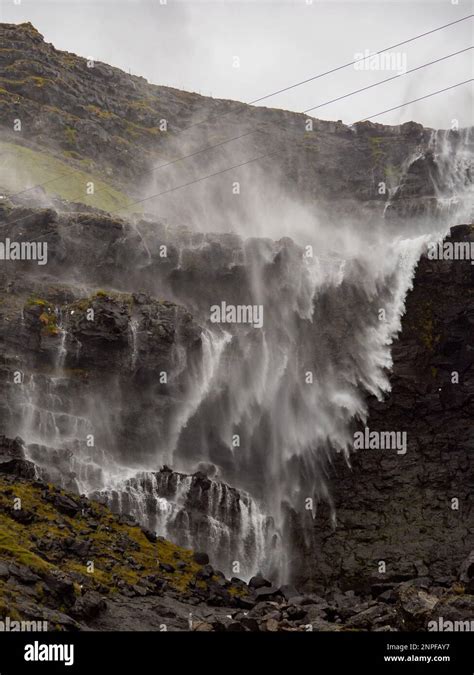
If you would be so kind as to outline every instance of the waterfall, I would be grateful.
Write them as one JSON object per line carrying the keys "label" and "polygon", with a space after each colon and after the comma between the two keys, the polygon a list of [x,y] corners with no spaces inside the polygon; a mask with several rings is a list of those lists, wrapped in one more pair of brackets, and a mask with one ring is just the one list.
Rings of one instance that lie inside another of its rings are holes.
{"label": "waterfall", "polygon": [[198,365],[188,364],[186,396],[177,407],[172,418],[169,445],[169,452],[164,459],[173,463],[173,455],[181,433],[206,396],[217,372],[224,349],[231,339],[231,334],[224,330],[218,334],[209,330],[204,330],[201,335],[202,343],[202,359]]}
{"label": "waterfall", "polygon": [[275,566],[275,557],[272,553],[272,547],[275,553],[275,531],[271,519],[260,511],[255,501],[247,494],[231,488],[225,484],[211,480],[199,472],[191,476],[177,473],[165,468],[158,472],[139,472],[134,476],[94,495],[117,512],[131,513],[140,522],[159,535],[169,538],[180,545],[198,550],[212,550],[213,563],[228,576],[238,576],[247,579],[259,571],[268,572]]}
{"label": "waterfall", "polygon": [[[259,570],[281,579],[292,569],[288,527],[292,514],[313,513],[321,501],[331,502],[328,468],[336,452],[343,453],[349,464],[354,423],[367,419],[367,395],[382,399],[390,389],[391,346],[399,331],[405,303],[419,259],[430,239],[444,235],[454,216],[465,219],[472,210],[472,139],[468,132],[433,132],[427,147],[416,150],[404,164],[399,185],[392,187],[381,219],[374,228],[349,216],[336,227],[328,214],[321,213],[306,224],[296,223],[293,238],[270,236],[284,227],[291,230],[294,221],[284,212],[275,228],[262,212],[269,236],[252,237],[254,221],[245,222],[245,235],[183,235],[166,282],[174,303],[156,302],[169,313],[140,314],[142,304],[108,307],[103,324],[77,328],[84,341],[79,358],[92,361],[91,372],[73,378],[69,370],[73,359],[74,327],[59,320],[49,372],[32,371],[25,379],[17,399],[21,419],[11,429],[25,439],[28,454],[45,476],[66,487],[102,499],[118,512],[133,514],[143,525],[184,546],[207,550],[213,562],[227,574],[247,578]],[[211,321],[210,309],[224,301],[231,307],[262,308],[262,325],[243,321]],[[189,308],[200,327],[191,339],[187,333],[191,319],[179,323],[175,302]],[[156,281],[156,296],[161,298],[162,278]],[[148,348],[156,349],[146,362]],[[118,364],[111,376],[108,366]]]}
{"label": "waterfall", "polygon": [[131,347],[131,370],[134,371],[136,367],[138,354],[138,329],[139,323],[137,319],[132,317],[130,321]]}

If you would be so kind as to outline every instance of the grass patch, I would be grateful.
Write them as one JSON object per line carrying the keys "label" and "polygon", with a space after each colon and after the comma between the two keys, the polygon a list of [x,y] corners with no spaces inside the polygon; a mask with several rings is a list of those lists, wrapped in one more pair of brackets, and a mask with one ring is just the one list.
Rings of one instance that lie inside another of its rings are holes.
{"label": "grass patch", "polygon": [[[16,192],[40,185],[47,194],[67,200],[77,202],[106,211],[124,208],[130,213],[142,211],[141,207],[133,204],[132,200],[129,196],[113,187],[96,174],[73,168],[70,164],[62,161],[46,153],[39,152],[14,143],[0,142],[0,186],[8,191]],[[94,194],[86,195],[86,187],[89,182],[94,182]]]}

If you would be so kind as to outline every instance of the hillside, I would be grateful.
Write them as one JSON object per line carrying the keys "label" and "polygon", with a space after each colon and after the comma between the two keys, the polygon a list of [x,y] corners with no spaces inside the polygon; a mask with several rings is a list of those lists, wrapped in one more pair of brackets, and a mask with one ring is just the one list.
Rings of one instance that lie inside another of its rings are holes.
{"label": "hillside", "polygon": [[[472,243],[472,135],[469,130],[435,131],[414,122],[395,127],[369,122],[324,122],[296,113],[211,98],[156,85],[112,67],[54,49],[31,24],[0,24],[0,225],[3,242],[42,243],[48,254],[44,266],[33,259],[2,259],[0,277],[0,615],[48,622],[50,630],[324,631],[426,631],[431,620],[466,620],[473,612],[472,462],[474,269],[470,260],[430,260],[424,254],[427,237]],[[375,430],[403,430],[409,436],[407,455],[352,451],[353,432],[366,425]],[[212,323],[209,307],[219,304],[265,309],[264,330],[237,322]],[[263,154],[257,163],[231,168]]]}

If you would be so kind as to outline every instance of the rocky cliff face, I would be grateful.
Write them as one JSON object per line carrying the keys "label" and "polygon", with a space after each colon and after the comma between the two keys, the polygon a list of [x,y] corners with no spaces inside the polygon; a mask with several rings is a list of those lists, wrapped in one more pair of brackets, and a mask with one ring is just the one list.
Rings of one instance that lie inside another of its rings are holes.
{"label": "rocky cliff face", "polygon": [[[412,292],[408,296],[401,334],[393,348],[394,367],[391,376],[392,389],[383,401],[370,400],[366,425],[371,431],[402,430],[407,434],[407,454],[398,454],[396,450],[366,449],[352,452],[348,463],[341,455],[337,456],[329,469],[337,526],[331,522],[331,508],[322,502],[318,507],[313,526],[313,536],[299,580],[317,586],[336,583],[346,590],[351,588],[384,590],[412,576],[428,577],[448,583],[454,581],[459,565],[474,546],[471,485],[473,478],[472,435],[471,422],[474,402],[473,351],[471,341],[474,307],[474,268],[469,260],[433,260],[423,257],[417,269]],[[459,226],[452,229],[448,242],[474,242],[473,226]]]}
{"label": "rocky cliff face", "polygon": [[[34,477],[34,465],[25,459],[22,442],[1,436],[0,441],[0,548],[0,617],[9,624],[8,630],[19,630],[20,621],[39,630],[61,631],[96,630],[231,632],[291,632],[357,630],[395,631],[400,630],[425,630],[441,616],[445,622],[462,621],[472,613],[472,556],[462,563],[454,583],[445,580],[435,584],[427,578],[420,577],[367,592],[327,588],[322,594],[301,594],[291,585],[276,587],[259,574],[247,584],[235,576],[230,581],[210,564],[207,554],[180,548],[139,525],[132,517],[114,515],[101,504],[63,491]],[[206,490],[203,477],[196,477],[193,490]],[[168,490],[176,478],[166,469]]]}
{"label": "rocky cliff face", "polygon": [[[68,574],[71,582],[84,583],[84,571],[70,565],[78,551],[82,564],[88,560],[85,541],[97,522],[120,522],[108,510],[137,518],[145,532],[119,532],[116,553],[144,550],[147,558],[133,561],[133,581],[110,577],[88,590],[113,595],[109,609],[96,596],[84,626],[115,628],[114,611],[124,626],[133,626],[138,609],[148,608],[144,627],[158,627],[152,612],[176,600],[174,628],[185,629],[188,606],[201,605],[202,630],[229,628],[224,616],[233,615],[231,630],[333,629],[346,624],[352,628],[425,629],[437,603],[454,603],[453,616],[472,606],[472,565],[463,562],[473,547],[469,495],[472,403],[472,269],[470,261],[422,259],[411,278],[428,236],[437,237],[471,211],[473,145],[469,131],[436,133],[412,122],[397,128],[364,122],[351,127],[314,120],[309,132],[303,115],[206,98],[153,85],[103,64],[92,64],[47,45],[31,25],[0,26],[4,72],[0,90],[2,149],[23,175],[33,176],[36,160],[75,175],[79,184],[54,188],[55,175],[38,191],[13,185],[1,174],[0,228],[3,241],[47,244],[47,265],[30,260],[0,261],[0,428],[4,435],[0,468],[8,495],[25,492],[42,514],[37,530],[13,516],[8,498],[3,507],[7,539],[26,537],[20,557],[6,545],[5,585],[28,584],[29,551]],[[241,153],[276,153],[252,176],[255,186],[234,212],[227,198],[230,177],[219,176],[203,202],[193,194],[127,218],[117,216],[118,208],[154,191],[150,167],[199,150],[199,163],[172,171],[177,184],[236,162]],[[160,594],[163,578],[150,580],[155,532],[172,539],[181,566],[173,593]],[[407,433],[407,452],[369,449],[352,452],[354,431],[364,429]],[[217,305],[264,308],[264,331],[252,325],[210,321],[210,307]],[[261,570],[275,582],[285,576],[311,595],[301,597],[291,588],[278,589],[259,576],[249,587],[230,576],[250,578]],[[198,569],[180,546],[208,551],[220,572]],[[217,153],[200,153],[201,148],[242,134],[235,158],[220,146]],[[43,541],[45,522],[53,520],[74,542]],[[91,178],[112,200],[99,204],[84,195],[84,182]],[[59,509],[64,497],[74,522],[42,510],[43,500]],[[474,241],[471,225],[452,229],[452,241]],[[62,625],[71,627],[77,601],[73,595]],[[269,214],[256,203],[256,193],[267,191]],[[37,605],[48,575],[34,579]],[[318,215],[302,228],[308,204]],[[108,572],[117,564],[98,549]],[[181,571],[193,567],[183,589]],[[272,204],[276,185],[285,198]],[[208,606],[223,606],[218,616]]]}
{"label": "rocky cliff face", "polygon": [[[357,201],[360,216],[374,223],[385,207],[388,192],[398,187],[413,160],[417,160],[411,175],[425,179],[433,165],[430,156],[422,156],[436,141],[446,143],[446,154],[456,153],[459,146],[471,141],[464,130],[439,134],[412,122],[395,127],[369,122],[356,123],[351,128],[339,122],[328,122],[291,112],[204,97],[197,94],[149,84],[146,80],[123,72],[116,68],[59,51],[46,42],[31,24],[1,24],[0,62],[3,75],[0,81],[0,127],[8,147],[3,148],[25,179],[25,163],[32,171],[33,155],[15,155],[12,143],[53,157],[63,165],[54,165],[56,173],[64,171],[72,183],[37,180],[47,193],[65,193],[70,200],[100,205],[93,196],[88,199],[84,187],[88,173],[101,182],[102,193],[116,189],[122,192],[113,195],[116,207],[120,206],[122,193],[141,198],[250,158],[271,153],[271,157],[262,160],[262,175],[274,175],[298,201],[307,199],[318,204],[334,222],[353,212],[352,201]],[[417,196],[431,198],[433,194],[432,180],[417,180]],[[214,179],[216,194],[229,184],[228,175]],[[453,188],[440,174],[436,190],[442,193]],[[166,197],[157,204],[162,213],[169,209],[176,216],[174,204],[167,204]],[[181,204],[181,219],[185,213],[196,220],[197,210],[194,201],[189,211]],[[453,179],[460,185],[465,182],[465,165]],[[67,173],[69,165],[81,179],[75,189],[74,177]],[[175,161],[184,156],[191,156],[185,164]],[[9,176],[3,174],[3,184],[8,185]],[[147,200],[144,205],[147,210],[154,203]],[[164,171],[155,168],[161,165],[168,165]],[[114,200],[105,203],[113,208]],[[210,146],[213,151],[200,152]]]}

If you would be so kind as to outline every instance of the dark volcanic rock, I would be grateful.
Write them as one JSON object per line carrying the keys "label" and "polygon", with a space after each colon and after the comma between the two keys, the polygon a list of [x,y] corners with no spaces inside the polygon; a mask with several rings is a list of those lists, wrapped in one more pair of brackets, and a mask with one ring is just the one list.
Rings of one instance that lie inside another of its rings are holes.
{"label": "dark volcanic rock", "polygon": [[[336,582],[344,588],[367,592],[381,584],[392,584],[418,576],[454,579],[462,563],[474,546],[474,523],[469,485],[473,483],[472,424],[474,417],[474,350],[469,346],[474,322],[474,268],[469,261],[430,260],[423,256],[416,271],[413,290],[408,294],[401,335],[393,347],[394,368],[391,377],[392,390],[384,401],[369,400],[369,414],[367,425],[371,430],[403,430],[407,432],[408,447],[405,455],[390,451],[359,450],[351,454],[351,468],[339,454],[330,468],[333,504],[338,524],[334,528],[331,522],[331,508],[324,502],[319,503],[313,528],[314,537],[308,549],[296,536],[298,554],[294,564],[302,563],[295,577],[298,586],[315,587]],[[474,230],[471,225],[452,228],[451,239],[474,241]]]}
{"label": "dark volcanic rock", "polygon": [[248,584],[250,588],[255,590],[266,587],[271,587],[272,585],[270,581],[266,579],[260,574],[251,578]]}
{"label": "dark volcanic rock", "polygon": [[72,614],[78,618],[89,620],[96,617],[107,608],[106,600],[98,593],[93,591],[87,591],[85,594],[77,599],[71,611]]}

